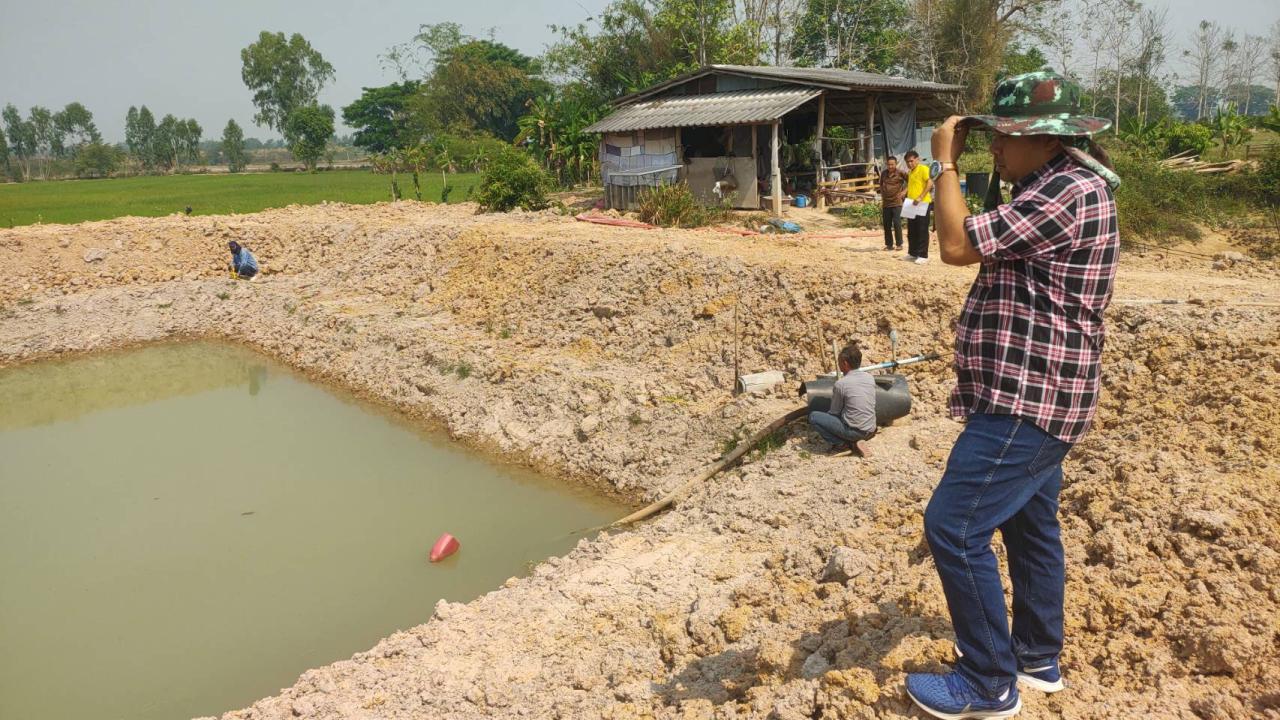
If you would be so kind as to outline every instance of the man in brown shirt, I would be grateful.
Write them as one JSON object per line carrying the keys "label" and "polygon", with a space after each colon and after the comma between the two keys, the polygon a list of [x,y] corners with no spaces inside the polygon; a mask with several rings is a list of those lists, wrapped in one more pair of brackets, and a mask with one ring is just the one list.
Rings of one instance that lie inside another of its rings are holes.
{"label": "man in brown shirt", "polygon": [[900,251],[903,246],[903,236],[901,215],[908,177],[907,172],[899,168],[896,156],[888,156],[885,169],[880,175],[879,190],[882,200],[882,221],[884,232],[885,250],[892,250],[896,247]]}

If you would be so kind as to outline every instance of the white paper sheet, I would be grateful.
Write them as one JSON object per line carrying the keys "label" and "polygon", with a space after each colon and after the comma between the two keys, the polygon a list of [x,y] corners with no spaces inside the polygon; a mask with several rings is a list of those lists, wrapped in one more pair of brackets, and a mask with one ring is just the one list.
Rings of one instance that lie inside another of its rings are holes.
{"label": "white paper sheet", "polygon": [[904,200],[901,216],[904,220],[924,216],[928,211],[929,203],[919,202],[908,198]]}

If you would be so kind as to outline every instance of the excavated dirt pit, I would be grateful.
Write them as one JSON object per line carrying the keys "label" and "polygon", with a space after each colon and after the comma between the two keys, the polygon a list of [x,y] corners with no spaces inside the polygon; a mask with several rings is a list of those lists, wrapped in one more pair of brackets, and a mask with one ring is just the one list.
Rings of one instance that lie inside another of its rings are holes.
{"label": "excavated dirt pit", "polygon": [[[184,336],[235,337],[301,370],[446,428],[459,441],[637,498],[656,498],[713,462],[730,441],[796,406],[793,385],[761,398],[732,396],[735,356],[743,372],[782,370],[795,380],[828,369],[831,341],[860,337],[872,362],[888,358],[887,330],[898,330],[902,355],[950,350],[951,327],[974,270],[902,263],[875,238],[741,237],[721,232],[606,229],[547,214],[475,215],[473,207],[405,204],[362,207],[331,205],[216,218],[137,219],[0,231],[0,254],[10,272],[0,294],[0,361],[7,363]],[[905,671],[945,667],[952,640],[940,588],[921,535],[922,511],[959,426],[944,416],[951,370],[941,361],[907,370],[916,399],[911,415],[877,435],[871,460],[821,455],[822,445],[804,426],[790,426],[778,446],[707,484],[664,516],[624,531],[585,537],[571,550],[470,604],[440,602],[432,615],[349,659],[304,673],[294,684],[225,719],[482,717],[645,718],[916,718],[901,686]],[[1066,692],[1051,697],[1025,692],[1024,717],[1280,717],[1280,333],[1277,265],[1247,258],[1126,253],[1110,312],[1099,422],[1068,458],[1061,509],[1068,562]],[[258,282],[227,281],[221,269],[229,238],[251,246],[269,272]]]}

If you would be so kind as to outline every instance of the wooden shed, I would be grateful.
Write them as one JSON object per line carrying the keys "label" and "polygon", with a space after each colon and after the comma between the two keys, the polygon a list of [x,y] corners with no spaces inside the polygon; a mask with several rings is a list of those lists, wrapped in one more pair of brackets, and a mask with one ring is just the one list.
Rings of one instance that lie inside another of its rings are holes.
{"label": "wooden shed", "polygon": [[740,208],[769,208],[777,216],[792,192],[805,192],[821,206],[829,199],[870,190],[875,170],[889,153],[899,155],[921,143],[920,126],[949,116],[962,87],[863,72],[822,68],[711,65],[614,101],[615,111],[586,129],[602,135],[599,154],[608,208],[631,209],[643,188],[684,180],[700,200]]}

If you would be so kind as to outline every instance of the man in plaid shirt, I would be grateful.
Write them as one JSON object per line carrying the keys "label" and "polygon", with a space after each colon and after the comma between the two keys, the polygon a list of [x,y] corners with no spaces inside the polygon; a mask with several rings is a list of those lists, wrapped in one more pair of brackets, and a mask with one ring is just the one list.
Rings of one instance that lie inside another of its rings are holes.
{"label": "man in plaid shirt", "polygon": [[[1088,138],[1110,123],[1079,113],[1079,88],[1055,73],[1039,72],[1006,79],[998,85],[992,115],[949,118],[933,135],[934,177],[937,232],[944,263],[980,266],[956,327],[955,367],[958,381],[949,401],[952,415],[969,418],[925,513],[925,532],[943,585],[956,636],[957,668],[949,674],[909,674],[907,692],[922,709],[939,718],[1009,717],[1021,710],[1018,683],[1049,693],[1065,688],[1057,660],[1063,646],[1064,557],[1057,516],[1063,457],[1088,429],[1096,409],[1104,333],[1102,314],[1111,298],[1118,256],[1117,218],[1112,188],[1119,183],[1104,153]],[[999,182],[985,212],[971,217],[961,194],[955,166],[970,126],[992,131],[991,148],[1001,180],[1013,183],[1012,201],[999,205]],[[1010,632],[998,565],[989,543],[998,528],[1006,546],[1013,591],[1013,624]]]}

